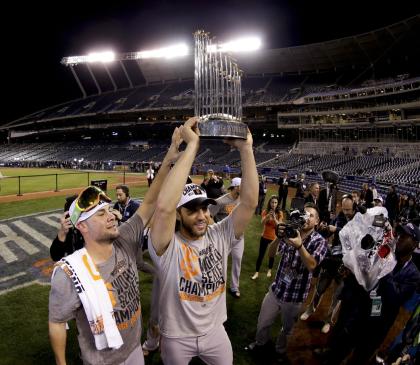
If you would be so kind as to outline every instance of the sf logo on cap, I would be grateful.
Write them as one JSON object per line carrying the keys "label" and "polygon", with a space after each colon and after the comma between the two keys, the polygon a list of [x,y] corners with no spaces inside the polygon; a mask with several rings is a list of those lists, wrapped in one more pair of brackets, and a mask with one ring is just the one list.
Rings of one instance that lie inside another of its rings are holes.
{"label": "sf logo on cap", "polygon": [[200,188],[196,187],[193,191],[195,195],[199,195],[203,194],[203,192]]}
{"label": "sf logo on cap", "polygon": [[202,189],[197,185],[188,185],[190,186],[186,186],[183,192],[183,195],[185,196],[189,195],[188,196],[195,194],[193,195],[201,195],[204,193]]}

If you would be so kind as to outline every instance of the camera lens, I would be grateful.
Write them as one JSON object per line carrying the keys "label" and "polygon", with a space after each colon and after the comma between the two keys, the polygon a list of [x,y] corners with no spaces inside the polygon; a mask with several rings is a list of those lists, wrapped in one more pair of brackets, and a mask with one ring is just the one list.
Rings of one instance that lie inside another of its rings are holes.
{"label": "camera lens", "polygon": [[296,229],[295,229],[291,227],[286,227],[285,232],[285,236],[289,238],[293,238],[297,237],[297,233]]}

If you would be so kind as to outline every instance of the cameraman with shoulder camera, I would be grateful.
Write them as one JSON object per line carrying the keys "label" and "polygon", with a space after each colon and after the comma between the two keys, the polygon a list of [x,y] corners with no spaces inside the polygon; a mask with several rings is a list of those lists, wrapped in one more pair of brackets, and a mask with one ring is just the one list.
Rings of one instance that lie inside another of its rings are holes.
{"label": "cameraman with shoulder camera", "polygon": [[[400,308],[418,290],[420,279],[420,274],[412,260],[413,252],[420,242],[420,229],[412,223],[396,227],[397,236],[394,240],[396,264],[391,272],[379,279],[378,283],[374,290],[367,291],[357,280],[352,272],[344,278],[344,286],[340,297],[342,304],[337,322],[329,339],[328,346],[322,349],[316,349],[315,354],[325,357],[323,364],[330,365],[341,364],[349,354],[351,356],[345,363],[349,365],[360,365],[368,363],[371,357],[380,346],[397,317]],[[374,308],[378,308],[374,313]]]}
{"label": "cameraman with shoulder camera", "polygon": [[313,271],[324,258],[327,252],[327,245],[325,240],[315,229],[319,222],[319,210],[312,202],[304,205],[304,212],[299,213],[299,217],[290,222],[280,223],[277,228],[277,239],[272,242],[270,249],[271,253],[275,250],[281,256],[276,277],[263,301],[258,319],[256,341],[250,344],[246,349],[252,351],[257,350],[269,341],[271,328],[277,316],[281,315],[283,326],[277,338],[276,349],[280,362],[287,362],[286,349],[288,336],[290,335],[299,312],[308,295]]}
{"label": "cameraman with shoulder camera", "polygon": [[326,233],[323,235],[328,237],[334,234],[332,245],[326,258],[319,267],[321,269],[313,298],[305,311],[300,317],[301,320],[305,321],[315,312],[321,300],[323,295],[334,280],[337,286],[333,295],[328,312],[324,320],[324,324],[321,330],[322,333],[328,333],[331,327],[333,316],[338,304],[338,296],[341,291],[343,283],[342,278],[342,253],[339,235],[340,230],[353,218],[358,209],[351,195],[347,194],[342,196],[341,205],[341,212],[338,214],[334,224],[328,225],[322,222],[319,229]]}

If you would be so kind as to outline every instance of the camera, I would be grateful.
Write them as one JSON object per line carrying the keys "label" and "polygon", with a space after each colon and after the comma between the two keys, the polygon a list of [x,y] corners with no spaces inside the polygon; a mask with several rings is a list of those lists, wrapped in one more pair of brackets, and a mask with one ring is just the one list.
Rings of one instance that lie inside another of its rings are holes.
{"label": "camera", "polygon": [[372,226],[382,228],[384,228],[387,221],[387,217],[386,219],[383,214],[378,214],[380,215],[375,215],[372,224]]}
{"label": "camera", "polygon": [[276,234],[279,239],[284,237],[289,238],[293,238],[297,237],[298,233],[297,231],[301,229],[309,218],[309,214],[304,211],[294,210],[296,211],[291,212],[289,218],[286,222],[278,224],[276,228]]}
{"label": "camera", "polygon": [[281,238],[285,237],[288,238],[293,238],[297,237],[297,231],[301,229],[309,218],[309,215],[304,209],[305,202],[303,198],[293,198],[291,202],[291,207],[292,211],[290,212],[288,220],[277,225],[276,230],[276,237]]}

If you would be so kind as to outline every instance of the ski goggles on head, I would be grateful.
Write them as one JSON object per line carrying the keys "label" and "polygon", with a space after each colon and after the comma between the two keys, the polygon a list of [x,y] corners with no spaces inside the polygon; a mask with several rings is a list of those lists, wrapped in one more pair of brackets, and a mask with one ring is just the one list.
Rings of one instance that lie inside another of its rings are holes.
{"label": "ski goggles on head", "polygon": [[[78,197],[72,204],[69,211],[70,217],[71,222],[76,225],[78,221],[84,220],[88,218],[95,213],[95,211],[100,209],[101,206],[105,204],[109,204],[112,200],[99,188],[95,186],[90,186],[81,191]],[[82,218],[82,214],[86,216]],[[85,214],[89,212],[92,214]],[[98,207],[99,209],[93,210]]]}

